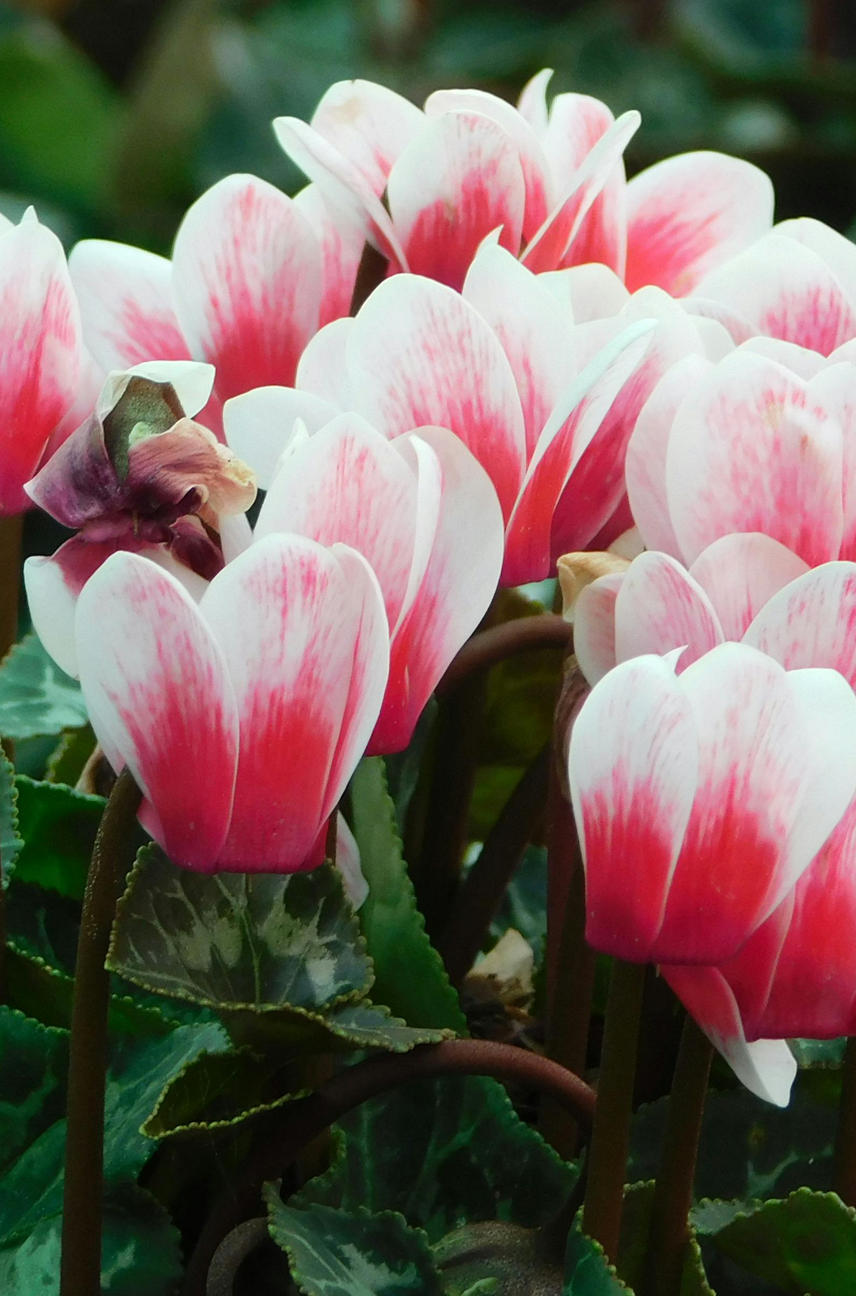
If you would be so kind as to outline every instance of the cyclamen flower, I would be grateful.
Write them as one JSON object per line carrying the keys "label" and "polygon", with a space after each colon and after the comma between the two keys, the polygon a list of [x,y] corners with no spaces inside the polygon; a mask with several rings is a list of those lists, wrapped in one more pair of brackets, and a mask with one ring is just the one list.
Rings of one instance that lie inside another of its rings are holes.
{"label": "cyclamen flower", "polygon": [[212,367],[188,362],[155,362],[109,376],[91,417],[79,427],[26,487],[31,499],[65,526],[79,532],[51,557],[29,557],[24,572],[32,620],[44,645],[65,672],[78,674],[73,629],[75,603],[82,587],[108,556],[121,549],[145,554],[171,571],[196,595],[224,563],[220,534],[252,504],[256,491],[253,475],[227,448],[191,417],[208,399],[213,378]]}
{"label": "cyclamen flower", "polygon": [[754,647],[722,644],[676,675],[673,660],[647,655],[619,665],[594,687],[575,721],[570,741],[569,780],[586,872],[586,938],[594,948],[632,961],[671,964],[718,964],[732,958],[789,893],[841,819],[856,790],[856,696],[847,681],[831,669],[787,670]]}
{"label": "cyclamen flower", "polygon": [[85,365],[78,308],[60,242],[29,210],[17,227],[0,215],[0,412],[0,515],[12,515],[30,506],[23,488],[45,457],[51,442],[55,445],[75,424],[70,423]]}
{"label": "cyclamen flower", "polygon": [[714,153],[692,153],[665,160],[626,184],[621,154],[641,121],[633,111],[615,121],[605,104],[582,94],[559,94],[548,110],[545,92],[551,73],[544,70],[526,86],[516,109],[498,97],[479,90],[444,90],[428,96],[424,112],[386,87],[360,80],[337,83],[324,94],[309,125],[293,117],[278,118],[273,125],[283,148],[335,207],[342,224],[357,229],[389,259],[392,269],[422,274],[459,289],[482,239],[499,228],[501,245],[537,272],[591,261],[601,261],[623,276],[632,290],[653,283],[674,294],[687,294],[707,271],[763,234],[772,223],[772,189],[767,176],[746,162]]}
{"label": "cyclamen flower", "polygon": [[203,360],[216,365],[214,396],[202,419],[219,433],[221,402],[249,389],[270,383],[292,383],[300,353],[320,326],[348,311],[363,243],[334,225],[318,190],[310,186],[292,200],[266,182],[250,175],[232,175],[218,182],[191,206],[178,230],[171,261],[131,246],[99,240],[84,240],[71,251],[69,266],[82,313],[84,335],[91,352],[105,370],[122,369],[150,360]]}
{"label": "cyclamen flower", "polygon": [[292,872],[316,866],[323,858],[325,829],[374,727],[384,693],[388,666],[388,634],[382,597],[374,574],[361,556],[343,544],[327,549],[303,537],[267,536],[227,566],[209,584],[198,605],[175,578],[147,558],[127,553],[114,554],[86,584],[77,603],[76,634],[83,692],[95,734],[114,770],[128,766],[145,795],[140,819],[176,864],[201,871]]}
{"label": "cyclamen flower", "polygon": [[[407,745],[422,709],[453,656],[477,626],[494,596],[502,562],[503,532],[501,511],[489,478],[461,441],[445,428],[424,427],[389,441],[357,415],[341,414],[310,438],[300,429],[285,452],[267,493],[254,533],[253,545],[269,534],[295,532],[327,545],[343,541],[365,556],[378,579],[386,607],[391,642],[389,679],[381,712],[369,746],[369,753],[399,751]],[[227,432],[251,440],[264,417],[265,392],[227,405]]]}
{"label": "cyclamen flower", "polygon": [[[536,277],[491,241],[476,256],[461,293],[417,275],[396,276],[376,289],[354,319],[340,320],[320,331],[299,361],[296,389],[251,393],[232,403],[263,401],[265,418],[242,417],[229,443],[256,471],[264,487],[298,417],[314,432],[341,410],[355,410],[390,439],[424,425],[444,426],[457,434],[489,474],[499,497],[506,528],[503,584],[515,584],[548,576],[556,555],[589,544],[619,509],[624,493],[623,454],[639,408],[665,369],[688,351],[704,352],[708,321],[698,330],[680,306],[656,289],[641,290],[606,318],[597,318],[596,297],[603,275],[623,295],[624,290],[605,269],[594,284],[587,268]],[[585,322],[573,325],[575,306]]]}

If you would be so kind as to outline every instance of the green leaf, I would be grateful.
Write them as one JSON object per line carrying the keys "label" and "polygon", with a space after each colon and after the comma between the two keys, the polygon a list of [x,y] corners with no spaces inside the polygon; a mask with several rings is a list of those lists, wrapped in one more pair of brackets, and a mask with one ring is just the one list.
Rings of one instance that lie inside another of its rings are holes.
{"label": "green leaf", "polygon": [[359,920],[375,969],[374,995],[412,1026],[448,1028],[466,1034],[465,1020],[440,958],[428,939],[404,860],[392,802],[387,790],[383,761],[379,757],[362,761],[351,783],[354,834],[360,850],[361,866],[370,891],[360,910]]}
{"label": "green leaf", "polygon": [[714,1236],[715,1245],[727,1256],[750,1274],[796,1296],[838,1296],[856,1289],[856,1211],[845,1206],[836,1195],[802,1188],[783,1200],[766,1201],[751,1213],[737,1216]]}
{"label": "green leaf", "polygon": [[280,1015],[321,1011],[344,999],[358,997],[371,986],[372,972],[356,920],[344,896],[338,872],[326,864],[310,872],[287,875],[265,874],[202,874],[176,868],[154,844],[141,850],[117,912],[108,959],[110,969],[142,989],[224,1011]]}
{"label": "green leaf", "polygon": [[[641,1289],[644,1282],[654,1190],[654,1182],[630,1185],[625,1189],[619,1246],[616,1267],[621,1279],[628,1287]],[[700,1247],[694,1229],[690,1230],[690,1246],[686,1255],[678,1296],[714,1296],[706,1278]]]}
{"label": "green leaf", "polygon": [[392,1212],[372,1213],[362,1208],[346,1211],[320,1206],[305,1211],[282,1203],[277,1185],[267,1185],[265,1191],[271,1236],[288,1256],[293,1278],[307,1296],[442,1296],[442,1289],[424,1234],[409,1228],[400,1215]]}
{"label": "green leaf", "polygon": [[582,1233],[579,1223],[575,1222],[569,1234],[565,1262],[565,1282],[562,1296],[619,1296],[629,1291],[624,1283],[619,1279],[613,1266],[609,1264],[600,1244]]}
{"label": "green leaf", "polygon": [[46,779],[50,782],[74,787],[80,778],[86,765],[94,750],[97,741],[91,727],[88,723],[82,728],[68,731],[62,735],[59,743],[47,762]]}
{"label": "green leaf", "polygon": [[[102,1296],[174,1296],[182,1271],[180,1237],[164,1209],[149,1193],[132,1184],[111,1192],[105,1203],[101,1287]],[[56,1216],[40,1222],[23,1242],[0,1250],[0,1290],[7,1296],[59,1296],[61,1237],[61,1218]]]}
{"label": "green leaf", "polygon": [[77,900],[82,898],[96,834],[106,802],[104,798],[75,791],[66,785],[34,780],[20,774],[16,779],[20,829],[24,842],[18,861],[16,875],[19,880],[38,884]]}
{"label": "green leaf", "polygon": [[0,1006],[0,1171],[10,1165],[47,1129],[62,1117],[64,1109],[64,1092],[68,1062],[68,1037],[66,1031],[46,1026],[8,1007]]}
{"label": "green leaf", "polygon": [[58,668],[46,652],[35,634],[29,634],[12,648],[0,667],[0,735],[16,740],[46,735],[59,734],[62,730],[83,727],[87,722],[87,714],[80,685]]}
{"label": "green leaf", "polygon": [[347,1210],[363,1206],[372,1211],[398,1211],[411,1225],[424,1228],[432,1244],[465,1222],[499,1219],[534,1228],[552,1218],[571,1190],[576,1175],[515,1112],[503,1087],[495,1080],[473,1077],[451,1077],[436,1081],[413,1082],[361,1106],[337,1124],[341,1135],[338,1157],[328,1173],[304,1186],[294,1204],[318,1203]]}
{"label": "green leaf", "polygon": [[2,872],[2,886],[6,886],[18,859],[23,843],[19,829],[19,819],[13,767],[4,754],[0,751],[0,868]]}

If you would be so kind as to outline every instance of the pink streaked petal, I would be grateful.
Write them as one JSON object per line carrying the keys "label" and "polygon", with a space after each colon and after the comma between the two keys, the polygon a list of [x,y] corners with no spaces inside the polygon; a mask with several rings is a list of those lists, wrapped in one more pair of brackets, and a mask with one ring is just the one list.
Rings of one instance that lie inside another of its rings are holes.
{"label": "pink streaked petal", "polygon": [[[567,93],[556,96],[552,104],[544,144],[558,191],[567,191],[589,152],[614,124],[614,116],[608,107],[600,101],[587,95]],[[627,241],[626,182],[623,160],[619,157],[615,161],[603,187],[583,219],[560,263],[568,266],[596,262],[605,264],[623,280]],[[571,205],[564,214],[566,220],[574,214]]]}
{"label": "pink streaked petal", "polygon": [[375,195],[380,198],[384,191],[392,167],[405,148],[425,126],[425,114],[408,100],[385,86],[364,79],[338,81],[324,93],[311,119],[311,126],[356,167]]}
{"label": "pink streaked petal", "polygon": [[747,1044],[738,1005],[730,986],[720,970],[716,968],[663,966],[660,971],[685,1006],[746,1088],[758,1097],[782,1108],[789,1104],[791,1088],[797,1072],[797,1063],[784,1039],[767,1039]]}
{"label": "pink streaked petal", "polygon": [[76,383],[74,399],[49,439],[39,466],[43,467],[75,430],[91,416],[104,382],[104,372],[92,357],[84,344],[80,347],[80,365]]}
{"label": "pink streaked petal", "polygon": [[813,566],[838,556],[843,530],[842,481],[842,431],[829,410],[800,379],[774,362],[739,349],[709,372],[678,407],[668,445],[666,472],[670,518],[686,560],[692,562],[707,546],[724,535],[739,532],[759,532],[770,535]]}
{"label": "pink streaked petal", "polygon": [[370,563],[380,583],[391,630],[395,629],[403,609],[413,555],[417,488],[416,475],[389,441],[356,414],[346,413],[337,416],[284,461],[264,501],[254,533],[257,540],[267,535],[288,532],[304,535],[328,547],[338,541],[358,550]]}
{"label": "pink streaked petal", "polygon": [[692,577],[706,592],[715,610],[726,639],[740,640],[763,607],[777,592],[809,570],[803,560],[772,538],[758,533],[723,536],[701,553],[689,569]]}
{"label": "pink streaked petal", "polygon": [[549,164],[536,134],[523,115],[506,101],[497,96],[481,90],[439,90],[430,95],[425,104],[426,116],[431,117],[454,111],[483,115],[496,123],[512,140],[517,148],[525,185],[525,211],[521,235],[526,241],[533,236],[546,218],[552,205],[552,188]]}
{"label": "pink streaked petal", "polygon": [[294,439],[298,421],[312,434],[336,416],[336,408],[310,393],[283,387],[260,387],[227,401],[223,409],[225,437],[230,448],[256,472],[260,488],[268,490],[281,456]]}
{"label": "pink streaked petal", "polygon": [[468,272],[463,288],[463,296],[490,325],[502,345],[512,369],[523,409],[528,456],[533,453],[540,434],[567,384],[574,377],[574,341],[573,318],[543,283],[541,276],[535,276],[498,244],[486,243],[479,250]]}
{"label": "pink streaked petal", "polygon": [[174,285],[178,317],[193,352],[216,365],[216,393],[222,401],[258,386],[293,383],[300,352],[317,328],[323,287],[320,244],[307,220],[292,201],[269,184],[254,177],[235,175],[218,182],[190,207],[177,234],[174,252]]}
{"label": "pink streaked petal", "polygon": [[279,117],[272,123],[279,144],[290,158],[319,189],[334,213],[334,219],[345,224],[349,238],[362,234],[401,270],[407,270],[407,263],[388,211],[359,166],[311,126],[294,117]]}
{"label": "pink streaked petal", "polygon": [[312,338],[301,356],[297,369],[296,386],[303,391],[312,393],[340,411],[353,408],[358,404],[348,370],[346,350],[348,341],[355,324],[354,318],[347,317],[329,323]]}
{"label": "pink streaked petal", "polygon": [[640,124],[641,118],[637,112],[631,111],[622,115],[598,140],[587,154],[542,227],[527,246],[522,259],[529,268],[536,272],[556,269],[562,265],[564,257],[590,210],[620,161],[625,148]]}
{"label": "pink streaked petal", "polygon": [[388,181],[388,205],[411,272],[428,276],[459,290],[482,239],[500,227],[500,243],[516,255],[519,251],[526,196],[523,171],[514,141],[499,125],[478,113],[450,112],[429,121],[425,128],[404,151],[393,168]]}
{"label": "pink streaked petal", "polygon": [[621,279],[605,265],[594,263],[573,266],[562,270],[544,272],[538,277],[571,312],[574,322],[578,324],[611,317],[619,313],[629,301],[629,294]]}
{"label": "pink streaked petal", "polygon": [[80,305],[84,338],[95,359],[107,370],[127,368],[142,361],[162,359],[190,359],[190,352],[179,325],[174,306],[172,265],[169,260],[141,249],[110,241],[92,239],[79,242],[70,253],[69,270]]}
{"label": "pink streaked petal", "polygon": [[788,670],[806,667],[826,667],[839,671],[856,689],[856,565],[852,562],[831,562],[807,572],[783,587],[761,608],[745,633],[745,641],[777,660]]}
{"label": "pink streaked petal", "polygon": [[806,217],[779,222],[774,228],[775,233],[795,240],[815,252],[824,262],[840,285],[850,305],[856,307],[856,246],[850,239],[818,220]]}
{"label": "pink streaked petal", "polygon": [[145,558],[124,552],[111,556],[87,582],[78,599],[75,626],[81,681],[93,729],[106,752],[119,752],[153,807],[163,846],[174,863],[204,871],[216,871],[229,825],[238,749],[238,727],[235,700],[224,659],[193,600],[172,576]]}
{"label": "pink streaked petal", "polygon": [[663,553],[645,552],[633,561],[626,573],[615,606],[615,633],[616,659],[620,661],[650,653],[663,655],[676,648],[684,648],[677,665],[681,671],[722,641],[724,636],[716,613],[706,593],[676,560]]}
{"label": "pink streaked petal", "polygon": [[361,230],[346,222],[337,221],[333,212],[316,185],[310,184],[295,196],[294,203],[310,224],[321,246],[323,290],[319,314],[319,327],[347,315],[350,309],[357,273],[365,243]]}
{"label": "pink streaked petal", "polygon": [[753,333],[769,335],[827,355],[856,334],[856,307],[849,302],[840,284],[821,257],[809,247],[792,238],[773,232],[705,277],[698,289],[698,296],[720,303],[724,309],[750,322]]}
{"label": "pink streaked petal", "polygon": [[723,304],[708,297],[694,295],[683,300],[687,312],[697,318],[718,323],[727,333],[735,344],[741,344],[755,337],[758,331],[754,323]]}
{"label": "pink streaked petal", "polygon": [[525,432],[521,406],[512,370],[498,340],[486,321],[456,291],[420,276],[396,276],[384,282],[361,308],[347,345],[348,367],[361,410],[375,427],[391,438],[421,426],[445,426],[457,434],[491,476],[506,517],[511,512],[525,469]]}
{"label": "pink streaked petal", "polygon": [[503,557],[503,522],[496,494],[486,472],[458,438],[446,429],[428,427],[397,439],[392,445],[418,471],[420,500],[416,524],[426,537],[417,534],[416,548],[428,549],[421,562],[423,574],[415,590],[412,581],[404,616],[393,637],[388,691],[369,750],[377,752],[399,751],[407,744],[425,704],[455,654],[479,624],[495,593]]}
{"label": "pink streaked petal", "polygon": [[577,466],[555,511],[552,526],[552,552],[554,556],[589,545],[619,507],[626,491],[625,466],[628,445],[641,410],[662,376],[689,353],[700,353],[704,347],[698,332],[680,305],[659,289],[651,287],[635,293],[616,320],[592,322],[582,333],[589,336],[589,347],[596,348],[602,335],[635,321],[656,321],[643,356],[620,389]]}
{"label": "pink streaked petal", "polygon": [[615,637],[615,606],[626,572],[608,574],[597,579],[582,589],[577,599],[574,610],[574,651],[580,668],[589,684],[594,685],[617,664]]}
{"label": "pink streaked petal", "polygon": [[625,465],[625,476],[631,511],[647,547],[681,557],[681,549],[670,518],[666,476],[667,451],[677,410],[682,402],[711,368],[710,362],[697,355],[689,355],[678,362],[664,374],[640,411],[628,443]]}
{"label": "pink streaked petal", "polygon": [[693,292],[704,276],[769,231],[773,214],[773,187],[767,174],[748,162],[716,152],[693,152],[662,160],[635,177],[628,185],[628,253],[626,282],[630,291],[652,283],[678,297]]}
{"label": "pink streaked petal", "polygon": [[809,380],[808,389],[812,397],[822,403],[839,425],[842,435],[843,459],[843,533],[838,556],[844,559],[856,559],[856,365],[847,362],[829,363]]}
{"label": "pink streaked petal", "polygon": [[668,663],[657,657],[644,657],[619,665],[596,684],[576,718],[570,741],[569,770],[571,796],[585,863],[587,920],[586,939],[595,949],[635,962],[649,961],[659,931],[671,879],[695,795],[697,775],[697,742],[689,700]]}
{"label": "pink streaked petal", "polygon": [[79,312],[61,244],[54,234],[32,217],[25,218],[20,225],[0,232],[0,406],[3,412],[0,427],[0,514],[16,514],[30,505],[23,486],[33,475],[49,440],[74,402],[82,348]]}
{"label": "pink streaked petal", "polygon": [[788,369],[807,382],[815,376],[826,366],[825,358],[817,352],[787,341],[772,337],[758,336],[749,339],[742,344],[742,349],[768,358]]}
{"label": "pink streaked petal", "polygon": [[[235,690],[242,737],[231,828],[221,856],[222,868],[243,871],[297,871],[308,864],[319,832],[332,807],[328,805],[332,784],[339,785],[338,750],[344,721],[361,701],[352,697],[367,590],[376,593],[376,585],[343,568],[335,554],[302,537],[269,536],[240,555],[217,576],[202,599],[201,610],[225,656]],[[383,682],[386,676],[382,637],[371,640]],[[363,683],[361,697],[370,697]],[[385,619],[379,595],[381,622]]]}
{"label": "pink streaked petal", "polygon": [[669,893],[663,925],[657,937],[654,958],[661,962],[718,964],[732,957],[791,889],[844,812],[856,786],[856,698],[843,678],[831,671],[815,670],[786,673],[775,661],[745,644],[725,643],[689,667],[681,677],[694,714],[699,740],[698,789]]}
{"label": "pink streaked petal", "polygon": [[29,557],[24,564],[24,579],[29,609],[34,628],[46,650],[61,669],[76,678],[78,670],[74,630],[74,617],[79,594],[88,579],[108,557],[124,546],[118,541],[92,543],[75,536],[66,542],[50,557]]}
{"label": "pink streaked petal", "polygon": [[[538,441],[507,529],[503,585],[515,584],[546,578],[552,565],[551,550],[556,554],[582,548],[598,528],[594,524],[582,544],[564,543],[569,527],[552,531],[556,507],[565,490],[575,491],[574,474],[600,430],[617,395],[641,360],[651,340],[655,320],[644,320],[628,325],[601,348],[575,378],[560,399]],[[577,499],[580,512],[590,516],[598,507],[600,500],[588,501],[584,490]],[[609,508],[595,516],[604,522],[609,514]],[[624,321],[615,323],[618,329]]]}

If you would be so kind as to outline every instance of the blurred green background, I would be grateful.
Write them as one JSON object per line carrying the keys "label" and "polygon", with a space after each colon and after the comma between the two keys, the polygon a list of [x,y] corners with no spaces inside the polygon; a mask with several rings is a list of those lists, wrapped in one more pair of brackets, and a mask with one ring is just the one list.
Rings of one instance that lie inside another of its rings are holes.
{"label": "blurred green background", "polygon": [[0,209],[15,218],[30,201],[68,244],[89,234],[118,238],[167,252],[184,208],[208,185],[230,171],[250,170],[293,192],[303,181],[274,142],[269,121],[279,113],[308,117],[329,82],[361,75],[390,84],[418,102],[436,86],[480,85],[513,99],[528,76],[546,64],[556,69],[552,88],[581,90],[604,99],[617,112],[637,106],[644,120],[627,159],[632,172],[667,154],[706,146],[740,154],[767,168],[777,185],[779,217],[810,213],[851,234],[856,216],[856,5],[848,0],[597,0],[291,0],[0,0]]}

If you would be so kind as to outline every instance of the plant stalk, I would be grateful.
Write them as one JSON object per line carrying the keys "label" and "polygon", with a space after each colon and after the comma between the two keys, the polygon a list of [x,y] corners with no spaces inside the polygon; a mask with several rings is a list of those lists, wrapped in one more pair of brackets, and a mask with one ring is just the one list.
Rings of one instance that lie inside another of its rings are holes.
{"label": "plant stalk", "polygon": [[582,1221],[583,1231],[601,1244],[609,1260],[616,1261],[622,1213],[640,1021],[645,978],[645,965],[616,960],[612,969],[605,1018],[597,1108],[589,1154],[588,1182]]}
{"label": "plant stalk", "polygon": [[129,844],[133,839],[142,794],[127,769],[118,778],[101,819],[86,884],[76,962],[70,1043],[60,1296],[101,1296],[104,1106],[107,1060],[107,1023],[109,1004],[109,977],[105,964],[118,895],[130,863]]}
{"label": "plant stalk", "polygon": [[667,1122],[655,1187],[646,1266],[645,1296],[679,1296],[689,1233],[688,1217],[692,1202],[693,1184],[713,1046],[689,1014],[685,1020],[673,1078]]}
{"label": "plant stalk", "polygon": [[834,1187],[839,1197],[848,1206],[856,1206],[856,1038],[848,1038],[842,1076],[842,1086],[835,1143],[834,1170]]}
{"label": "plant stalk", "polygon": [[544,613],[540,615],[521,617],[477,632],[462,647],[450,664],[435,690],[440,697],[449,693],[473,674],[484,671],[504,660],[523,652],[540,648],[568,647],[572,637],[573,627],[560,616],[552,613]]}

